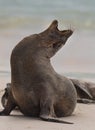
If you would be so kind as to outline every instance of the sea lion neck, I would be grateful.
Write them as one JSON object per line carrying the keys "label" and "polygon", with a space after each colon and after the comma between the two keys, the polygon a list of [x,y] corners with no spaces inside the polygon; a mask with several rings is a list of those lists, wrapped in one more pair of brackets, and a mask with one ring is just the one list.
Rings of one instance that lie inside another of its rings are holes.
{"label": "sea lion neck", "polygon": [[35,69],[36,72],[40,70],[41,72],[41,69],[38,68],[42,68],[42,70],[43,72],[44,70],[49,72],[50,71],[52,70],[52,72],[56,72],[55,71],[52,66],[50,58],[46,57],[42,57],[39,55],[34,55],[36,56],[32,57],[32,66],[37,69]]}

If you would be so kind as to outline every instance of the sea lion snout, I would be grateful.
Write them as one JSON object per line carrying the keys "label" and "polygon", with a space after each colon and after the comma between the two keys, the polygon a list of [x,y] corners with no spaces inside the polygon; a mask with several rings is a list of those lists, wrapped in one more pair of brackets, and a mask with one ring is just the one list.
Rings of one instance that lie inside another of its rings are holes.
{"label": "sea lion snout", "polygon": [[40,48],[42,46],[43,48],[43,46],[47,48],[49,52],[48,55],[49,53],[49,57],[52,57],[58,50],[62,48],[63,44],[64,46],[65,44],[68,39],[73,33],[73,31],[71,29],[63,30],[62,31],[58,29],[58,21],[56,20],[54,20],[46,30],[39,34],[40,39],[41,37]]}
{"label": "sea lion snout", "polygon": [[64,37],[65,35],[68,39],[73,33],[73,30],[70,29],[61,31]]}

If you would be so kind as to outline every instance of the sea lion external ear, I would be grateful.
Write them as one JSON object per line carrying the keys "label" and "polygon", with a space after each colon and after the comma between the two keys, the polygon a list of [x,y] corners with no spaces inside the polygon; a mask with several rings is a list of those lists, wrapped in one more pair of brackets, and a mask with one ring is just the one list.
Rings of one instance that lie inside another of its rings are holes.
{"label": "sea lion external ear", "polygon": [[57,29],[58,25],[58,21],[56,20],[54,20],[51,24],[48,29],[50,30]]}

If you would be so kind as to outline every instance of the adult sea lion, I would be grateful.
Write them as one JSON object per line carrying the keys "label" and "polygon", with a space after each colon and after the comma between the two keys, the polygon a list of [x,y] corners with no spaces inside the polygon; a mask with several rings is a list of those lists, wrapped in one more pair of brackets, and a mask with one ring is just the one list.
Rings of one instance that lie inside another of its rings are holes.
{"label": "adult sea lion", "polygon": [[[83,104],[91,103],[95,103],[95,83],[91,82],[89,82],[77,79],[69,79],[71,80],[73,84],[76,89],[77,93],[77,102],[80,103],[85,103]],[[7,103],[9,94],[8,95],[9,91],[10,93],[11,83],[7,83],[7,87],[5,88],[4,93],[1,99],[1,102],[4,108],[5,108],[6,104]]]}
{"label": "adult sea lion", "polygon": [[66,122],[56,117],[59,117],[70,116],[74,110],[76,105],[77,99],[77,97],[76,90],[72,82],[67,78],[56,73],[52,66],[50,62],[50,58],[65,44],[68,38],[72,35],[73,31],[69,30],[59,31],[57,27],[58,27],[58,23],[56,19],[52,24],[51,24],[48,29],[47,29],[41,33],[32,35],[25,38],[19,43],[17,45],[13,50],[11,56],[11,85],[10,89],[7,103],[3,111],[0,112],[0,115],[9,115],[12,110],[17,106],[18,106],[21,112],[26,116],[39,117],[43,120],[47,121],[63,123],[69,123],[71,122]]}

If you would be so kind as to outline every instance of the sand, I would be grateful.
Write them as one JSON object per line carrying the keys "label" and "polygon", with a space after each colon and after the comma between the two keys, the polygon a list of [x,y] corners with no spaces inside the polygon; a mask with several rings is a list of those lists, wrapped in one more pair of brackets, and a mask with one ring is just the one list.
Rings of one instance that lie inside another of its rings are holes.
{"label": "sand", "polygon": [[[0,119],[0,130],[95,130],[95,105],[93,104],[88,104],[90,105],[84,104],[77,104],[77,105],[74,112],[71,117],[67,117],[61,118],[66,121],[72,122],[75,123],[71,125],[69,124],[65,124],[55,123],[47,122],[43,121],[38,118],[32,118],[23,116],[20,112],[16,111],[13,111],[10,116],[1,116]],[[0,90],[1,90],[5,87],[5,83],[9,81],[10,80],[9,78],[5,78],[5,81],[4,78],[2,78],[2,88],[0,88]],[[0,97],[2,96],[3,92],[1,91],[0,93]],[[2,109],[1,102],[0,104],[0,110]]]}
{"label": "sand", "polygon": [[[68,117],[62,118],[63,120],[72,122],[74,123],[73,125],[56,123],[46,122],[41,120],[37,118],[32,118],[23,116],[20,112],[14,111],[11,114],[11,116],[0,116],[0,130],[95,130],[95,105],[92,104],[88,105],[81,104],[77,104],[76,108],[72,116]],[[81,72],[95,72],[94,60],[95,44],[93,44],[95,40],[94,33],[92,34],[88,33],[87,36],[84,32],[84,34],[80,34],[79,31],[77,35],[74,33],[73,37],[70,40],[65,47],[65,49],[63,48],[58,55],[59,56],[56,55],[54,60],[53,61],[54,67],[55,65],[55,70],[59,71],[61,73],[65,71],[67,72],[68,71],[72,70],[72,72],[78,71]],[[7,29],[7,31],[3,33],[2,31],[1,34],[0,40],[2,44],[0,44],[0,70],[8,70],[10,65],[9,62],[10,56],[12,49],[15,45],[21,38],[22,36],[22,39],[27,32],[25,28],[25,32],[17,30],[15,31],[14,29],[12,32]],[[3,75],[1,75],[0,78],[0,90],[4,89],[6,87],[6,83],[11,81],[9,76]],[[2,91],[0,91],[0,97],[3,95]],[[1,102],[0,104],[0,110],[2,109]],[[84,50],[85,48],[85,52],[84,54]],[[70,41],[70,45],[69,43]]]}
{"label": "sand", "polygon": [[11,116],[1,116],[0,119],[0,130],[95,130],[95,105],[89,105],[77,104],[77,106],[72,116],[63,118],[62,119],[66,121],[70,121],[74,123],[75,124],[69,125],[71,124],[64,124],[56,123],[46,122],[41,120],[37,118],[32,118],[23,116],[20,112],[17,112],[15,111],[11,113]]}

